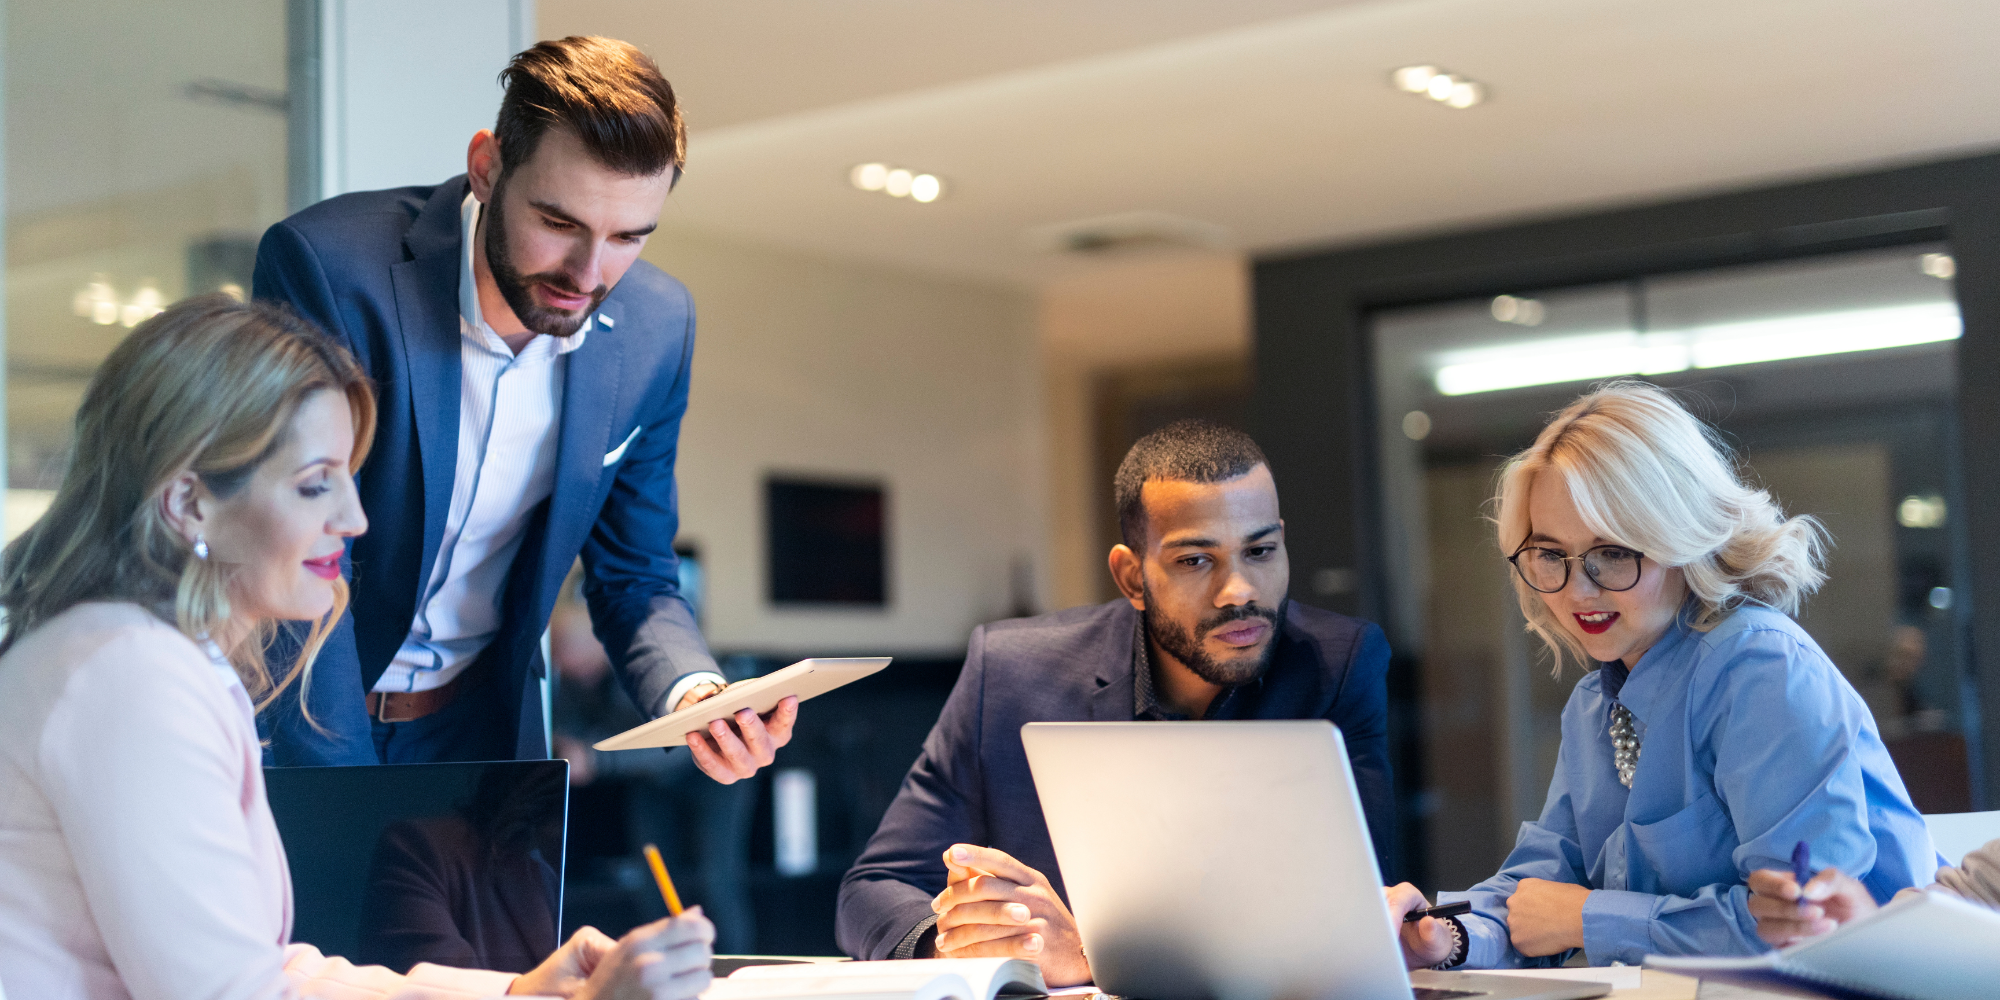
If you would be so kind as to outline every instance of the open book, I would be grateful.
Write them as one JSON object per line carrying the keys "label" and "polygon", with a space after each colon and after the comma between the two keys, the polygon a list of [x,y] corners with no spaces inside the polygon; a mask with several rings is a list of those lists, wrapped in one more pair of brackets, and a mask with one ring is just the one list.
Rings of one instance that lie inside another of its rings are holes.
{"label": "open book", "polygon": [[835,998],[839,1000],[991,1000],[1004,995],[1042,995],[1047,991],[1037,966],[1019,959],[934,959],[748,966],[713,984],[703,995],[703,1000],[807,1000],[811,998]]}
{"label": "open book", "polygon": [[2000,989],[2000,913],[1942,893],[1926,892],[1898,900],[1827,935],[1759,956],[1743,958],[1646,957],[1644,966],[1688,976],[1768,989],[1803,987],[1833,996],[1879,997],[1888,1000],[1950,1000],[1995,995]]}

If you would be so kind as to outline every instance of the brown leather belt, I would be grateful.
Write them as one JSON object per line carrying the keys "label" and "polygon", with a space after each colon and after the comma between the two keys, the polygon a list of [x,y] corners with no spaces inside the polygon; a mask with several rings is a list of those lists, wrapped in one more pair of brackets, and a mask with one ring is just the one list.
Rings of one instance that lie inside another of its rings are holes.
{"label": "brown leather belt", "polygon": [[458,677],[438,688],[416,692],[370,692],[367,696],[367,709],[372,720],[386,723],[396,723],[414,721],[436,713],[449,705],[459,696],[466,680],[467,672],[462,672]]}

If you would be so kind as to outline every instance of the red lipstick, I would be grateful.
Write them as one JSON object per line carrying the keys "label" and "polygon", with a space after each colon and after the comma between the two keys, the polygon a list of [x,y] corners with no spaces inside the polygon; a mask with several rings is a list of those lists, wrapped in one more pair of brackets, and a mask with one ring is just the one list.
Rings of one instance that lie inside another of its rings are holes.
{"label": "red lipstick", "polygon": [[315,559],[304,560],[303,564],[308,571],[325,580],[333,580],[341,576],[340,561],[341,552],[337,552]]}
{"label": "red lipstick", "polygon": [[1573,613],[1579,627],[1589,634],[1602,634],[1614,625],[1620,616],[1619,612],[1592,612],[1588,613]]}

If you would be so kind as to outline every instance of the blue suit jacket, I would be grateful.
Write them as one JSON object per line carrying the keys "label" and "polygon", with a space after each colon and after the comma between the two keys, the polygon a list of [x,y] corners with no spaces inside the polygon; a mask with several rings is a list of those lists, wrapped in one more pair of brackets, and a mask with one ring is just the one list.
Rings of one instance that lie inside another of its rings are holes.
{"label": "blue suit jacket", "polygon": [[[858,959],[889,959],[913,929],[931,916],[930,900],[946,886],[942,852],[957,842],[994,846],[1044,874],[1067,902],[1067,896],[1020,737],[1020,727],[1031,721],[1130,721],[1134,718],[1133,645],[1140,614],[1123,599],[1106,604],[982,626],[974,630],[963,671],[942,713],[877,831],[842,883],[837,912],[837,941],[842,950]],[[1342,730],[1378,857],[1387,862],[1393,811],[1386,736],[1386,675],[1390,650],[1381,629],[1371,623],[1291,602],[1267,673],[1230,701],[1215,717],[1241,719],[1329,719]]]}
{"label": "blue suit jacket", "polygon": [[[307,697],[324,733],[304,725],[293,698],[277,704],[263,719],[272,765],[377,763],[364,699],[407,636],[445,530],[457,459],[461,384],[459,285],[463,249],[460,209],[469,185],[463,175],[437,186],[348,194],[316,204],[271,227],[261,241],[254,273],[254,296],[285,301],[352,351],[373,380],[380,400],[374,446],[356,481],[371,528],[348,547],[353,603],[318,659]],[[631,266],[601,306],[585,345],[567,356],[554,494],[535,512],[501,596],[502,629],[473,669],[494,671],[509,710],[490,723],[512,732],[518,758],[547,757],[537,680],[544,670],[539,643],[566,573],[581,552],[587,572],[585,592],[595,628],[635,703],[650,713],[683,673],[715,668],[678,587],[675,463],[679,428],[687,403],[695,321],[685,286],[646,262]],[[295,628],[273,645],[272,663],[288,663],[297,649]]]}

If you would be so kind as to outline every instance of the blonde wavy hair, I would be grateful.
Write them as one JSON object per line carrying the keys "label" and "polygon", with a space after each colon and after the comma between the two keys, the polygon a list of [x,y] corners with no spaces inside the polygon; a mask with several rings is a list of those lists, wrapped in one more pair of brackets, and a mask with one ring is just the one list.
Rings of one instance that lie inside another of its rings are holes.
{"label": "blonde wavy hair", "polygon": [[[1601,386],[1556,414],[1530,447],[1509,459],[1500,472],[1494,501],[1498,543],[1504,557],[1517,553],[1531,533],[1528,510],[1529,489],[1537,473],[1560,474],[1584,523],[1599,537],[1634,550],[1659,567],[1680,567],[1697,606],[1687,623],[1698,632],[1712,629],[1739,605],[1753,600],[1791,615],[1825,581],[1824,560],[1829,538],[1819,520],[1810,516],[1786,517],[1769,493],[1744,481],[1731,449],[1666,391],[1643,382],[1622,380]],[[1536,591],[1510,572],[1528,627],[1552,652],[1559,677],[1566,653],[1585,666],[1590,662],[1581,645],[1562,626]]]}
{"label": "blonde wavy hair", "polygon": [[218,561],[193,558],[190,544],[167,522],[161,497],[172,480],[191,471],[209,492],[224,500],[242,490],[259,466],[285,444],[293,416],[308,397],[324,389],[342,393],[350,404],[355,434],[350,470],[362,464],[372,439],[376,412],[373,390],[351,355],[308,322],[279,304],[243,303],[219,294],[184,300],[137,326],[100,365],[76,414],[74,453],[48,511],[0,555],[0,603],[9,618],[0,649],[76,604],[92,601],[131,601],[149,609],[190,638],[244,634],[225,652],[260,712],[295,681],[309,685],[311,663],[348,603],[345,580],[336,579],[334,608],[311,628],[298,660],[275,679],[263,655],[277,623],[263,620],[250,629],[232,630],[232,569]]}

